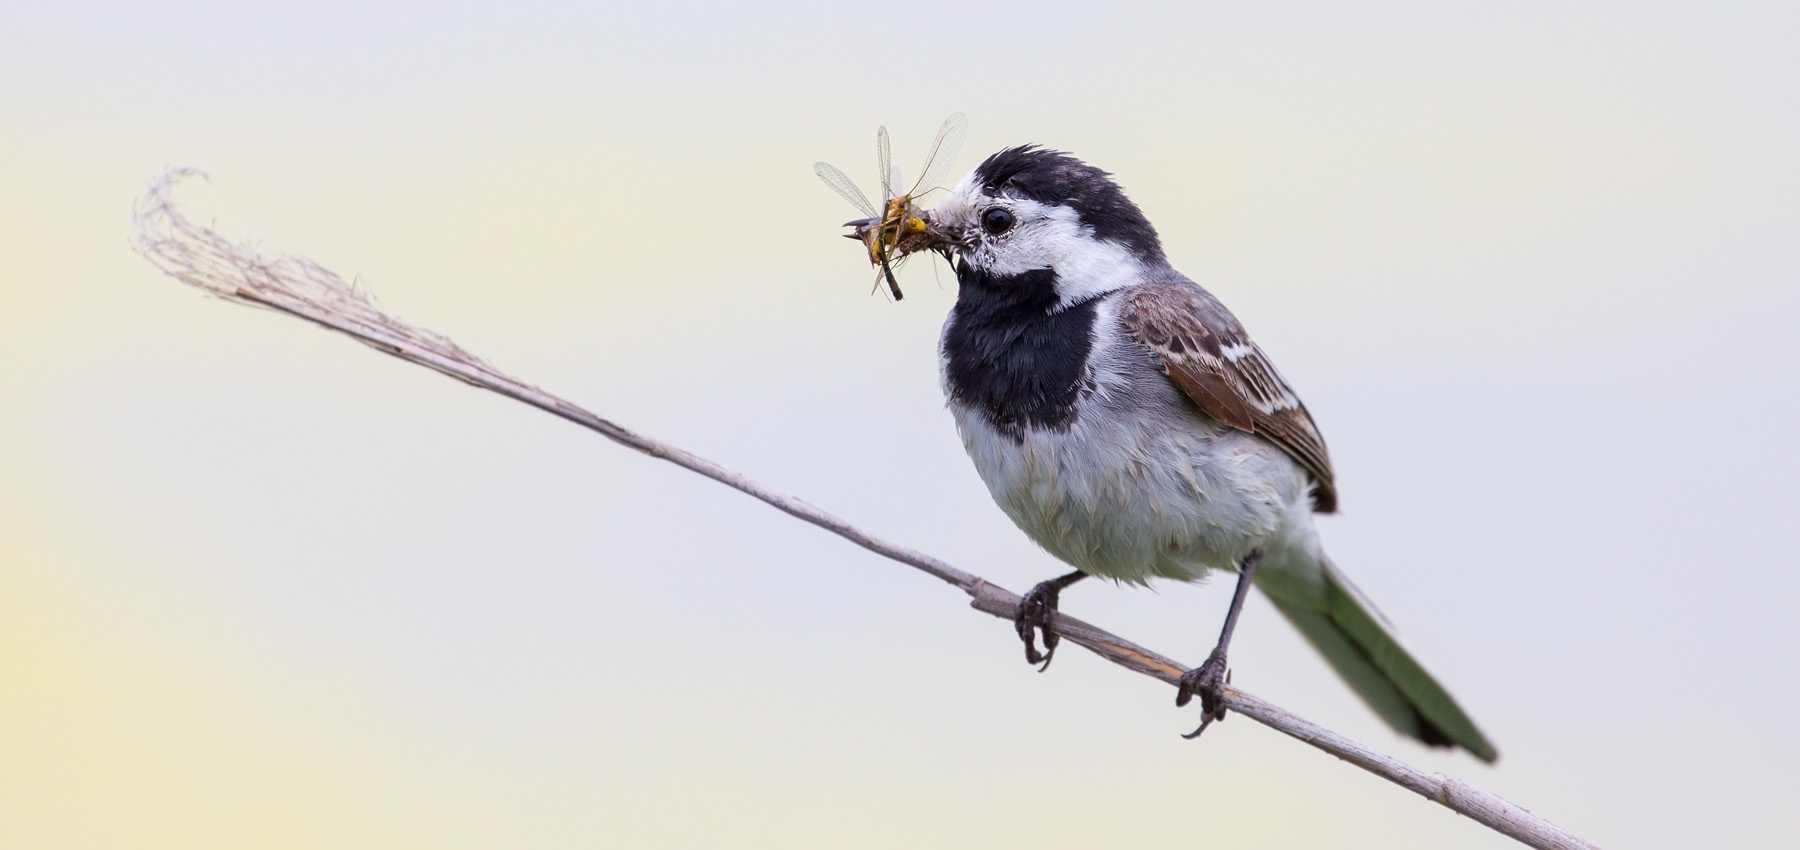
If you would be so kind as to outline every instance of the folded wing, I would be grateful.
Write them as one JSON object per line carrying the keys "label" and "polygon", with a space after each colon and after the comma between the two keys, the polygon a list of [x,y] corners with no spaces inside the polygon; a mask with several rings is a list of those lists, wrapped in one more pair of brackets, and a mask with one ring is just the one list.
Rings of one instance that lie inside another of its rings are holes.
{"label": "folded wing", "polygon": [[1315,484],[1312,501],[1316,512],[1329,513],[1336,511],[1337,499],[1327,448],[1304,405],[1224,305],[1205,290],[1184,280],[1142,286],[1121,302],[1120,319],[1131,335],[1157,356],[1168,378],[1208,415],[1233,428],[1263,436],[1280,447],[1306,469]]}

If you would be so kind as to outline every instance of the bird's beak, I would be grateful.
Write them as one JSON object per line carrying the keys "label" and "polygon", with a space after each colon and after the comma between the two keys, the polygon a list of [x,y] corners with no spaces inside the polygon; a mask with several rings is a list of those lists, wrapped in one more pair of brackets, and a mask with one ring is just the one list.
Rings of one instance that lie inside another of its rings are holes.
{"label": "bird's beak", "polygon": [[966,245],[960,230],[936,221],[931,212],[927,211],[920,216],[909,232],[902,237],[899,247],[907,254],[921,251],[954,252],[959,251]]}
{"label": "bird's beak", "polygon": [[962,249],[964,241],[960,233],[951,228],[934,223],[929,212],[916,213],[899,218],[868,218],[853,220],[844,224],[852,230],[844,237],[864,242],[873,264],[886,264],[889,260],[924,251],[931,251],[948,256]]}

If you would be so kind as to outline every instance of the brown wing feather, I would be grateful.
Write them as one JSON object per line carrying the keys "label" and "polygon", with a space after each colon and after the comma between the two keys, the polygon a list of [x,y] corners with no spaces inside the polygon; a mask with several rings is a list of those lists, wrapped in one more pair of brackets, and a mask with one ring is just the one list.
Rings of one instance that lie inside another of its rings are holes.
{"label": "brown wing feather", "polygon": [[1329,458],[1324,442],[1305,407],[1228,310],[1209,293],[1193,284],[1171,282],[1143,286],[1121,301],[1120,320],[1129,333],[1157,356],[1166,375],[1204,412],[1232,428],[1267,437],[1302,465],[1314,481],[1314,510],[1324,513],[1335,512],[1337,499]]}

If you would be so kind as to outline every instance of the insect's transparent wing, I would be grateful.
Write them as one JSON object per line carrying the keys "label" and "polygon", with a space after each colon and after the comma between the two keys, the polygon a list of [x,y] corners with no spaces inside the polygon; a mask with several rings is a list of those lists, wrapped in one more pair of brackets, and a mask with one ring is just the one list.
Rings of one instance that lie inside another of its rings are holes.
{"label": "insect's transparent wing", "polygon": [[888,130],[884,125],[878,128],[877,147],[879,173],[882,189],[882,203],[884,210],[888,201],[894,197],[894,188],[891,182],[892,171],[891,152]]}
{"label": "insect's transparent wing", "polygon": [[872,218],[879,216],[877,209],[846,175],[834,166],[821,161],[815,163],[815,174],[828,186],[834,190],[864,214]]}
{"label": "insect's transparent wing", "polygon": [[953,165],[963,143],[967,127],[967,116],[958,111],[946,118],[937,135],[929,152],[918,183],[910,194],[916,194],[936,188],[944,181]]}

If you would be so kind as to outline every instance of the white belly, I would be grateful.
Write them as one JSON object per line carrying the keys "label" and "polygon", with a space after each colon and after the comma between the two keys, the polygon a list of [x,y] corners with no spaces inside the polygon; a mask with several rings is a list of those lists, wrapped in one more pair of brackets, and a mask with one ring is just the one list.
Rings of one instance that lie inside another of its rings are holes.
{"label": "white belly", "polygon": [[977,412],[953,409],[967,451],[998,505],[1023,531],[1048,551],[1084,572],[1141,584],[1154,576],[1194,581],[1213,569],[1232,570],[1251,550],[1286,550],[1296,518],[1311,538],[1310,506],[1304,474],[1283,452],[1260,439],[1191,417],[1191,428],[1174,428],[1152,420],[1085,417],[1065,432],[1025,431],[1022,442],[994,430]]}

